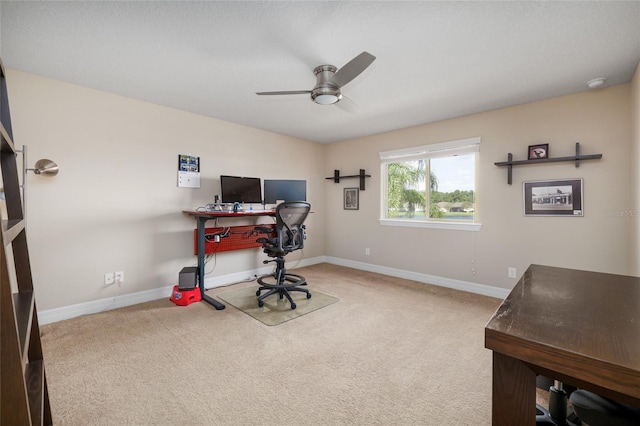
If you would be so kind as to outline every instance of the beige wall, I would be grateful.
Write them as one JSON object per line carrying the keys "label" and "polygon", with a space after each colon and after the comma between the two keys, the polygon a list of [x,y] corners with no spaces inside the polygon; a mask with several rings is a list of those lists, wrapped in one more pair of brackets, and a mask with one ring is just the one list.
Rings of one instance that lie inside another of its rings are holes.
{"label": "beige wall", "polygon": [[[342,187],[357,186],[357,182],[326,183],[326,214],[331,220],[327,227],[326,245],[328,256],[498,287],[511,288],[516,281],[507,277],[507,267],[516,267],[519,275],[532,263],[628,274],[631,270],[629,253],[631,242],[629,231],[634,218],[616,215],[634,208],[629,200],[631,128],[630,115],[630,88],[628,84],[478,114],[329,145],[326,154],[326,175],[330,176],[334,168],[350,174],[363,168],[374,177],[367,180],[367,189],[360,193],[360,211],[342,210]],[[447,141],[478,136],[482,138],[478,175],[478,207],[482,228],[479,232],[387,227],[379,225],[380,195],[380,151]],[[575,178],[584,178],[584,217],[523,217],[522,182],[528,180]],[[578,169],[571,163],[555,163],[514,167],[513,185],[507,185],[507,169],[493,165],[498,161],[506,161],[508,151],[517,159],[526,159],[527,145],[549,142],[551,157],[575,155],[575,142],[580,142],[582,154],[603,153],[602,160],[583,161]],[[365,248],[370,248],[371,256],[365,256]]]}
{"label": "beige wall", "polygon": [[[15,71],[7,70],[15,143],[28,145],[30,167],[40,158],[51,158],[60,164],[61,172],[54,179],[28,175],[28,232],[33,271],[40,311],[114,297],[118,289],[103,286],[103,273],[125,270],[125,283],[119,294],[123,295],[175,285],[180,268],[195,264],[192,248],[193,220],[180,212],[208,203],[219,190],[219,174],[228,174],[276,178],[307,179],[309,199],[315,213],[309,219],[309,239],[303,255],[306,260],[323,256],[509,289],[516,281],[507,278],[507,266],[516,267],[520,275],[531,262],[615,273],[637,273],[638,236],[637,219],[625,213],[638,208],[638,199],[629,199],[639,188],[638,171],[629,153],[638,159],[638,72],[633,83],[497,110],[330,145],[312,143]],[[482,137],[478,175],[478,207],[482,228],[479,232],[387,227],[379,225],[380,197],[380,151],[474,137]],[[584,218],[522,217],[522,180],[585,178]],[[506,184],[506,169],[494,166],[512,152],[516,159],[524,159],[528,144],[549,143],[552,157],[573,155],[575,142],[581,142],[582,154],[603,153],[602,160],[585,161],[576,169],[571,162],[514,167],[514,184]],[[262,266],[263,255],[257,250],[219,254],[209,279],[251,271]],[[177,155],[183,153],[201,156],[203,185],[199,190],[176,187]],[[360,194],[360,210],[342,209],[343,188],[358,186],[357,179],[334,183],[324,179],[338,169],[344,174],[356,174],[361,167],[371,176]],[[274,163],[288,162],[286,171],[274,170]]]}
{"label": "beige wall", "polygon": [[[125,271],[125,280],[120,295],[170,286],[177,283],[178,272],[185,266],[195,265],[192,234],[196,221],[181,213],[213,201],[214,194],[219,194],[219,175],[225,174],[277,179],[307,179],[308,197],[315,212],[308,220],[309,237],[303,256],[307,259],[324,255],[324,146],[317,144],[73,85],[8,69],[8,85],[15,144],[28,146],[28,164],[31,168],[39,158],[49,158],[59,163],[61,172],[53,178],[28,175],[27,199],[28,238],[35,286],[40,311],[112,297],[118,292],[116,286],[103,286],[103,276],[105,272]],[[261,260],[267,257],[257,249],[217,254],[215,269],[208,277],[230,275],[263,267]],[[179,153],[201,156],[201,189],[177,188],[177,157]],[[208,271],[214,268],[212,260],[207,267]]]}
{"label": "beige wall", "polygon": [[632,150],[629,158],[631,163],[632,176],[631,181],[631,190],[630,194],[633,207],[634,205],[633,213],[635,217],[632,228],[632,247],[630,251],[631,271],[633,275],[640,276],[640,63],[631,82],[631,92],[632,104],[631,111],[632,133]]}

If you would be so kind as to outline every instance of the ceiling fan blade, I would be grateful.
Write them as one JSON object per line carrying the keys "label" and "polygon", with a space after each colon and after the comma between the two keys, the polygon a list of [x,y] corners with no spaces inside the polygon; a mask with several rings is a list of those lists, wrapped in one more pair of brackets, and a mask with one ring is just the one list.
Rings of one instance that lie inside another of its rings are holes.
{"label": "ceiling fan blade", "polygon": [[330,83],[340,88],[347,84],[364,71],[376,58],[376,57],[365,51],[354,58],[337,71],[329,80]]}
{"label": "ceiling fan blade", "polygon": [[309,90],[303,90],[305,91],[299,90],[301,91],[284,91],[264,92],[256,92],[257,95],[283,95],[302,94],[309,94],[312,92]]}
{"label": "ceiling fan blade", "polygon": [[356,113],[360,111],[360,107],[351,99],[345,95],[343,93],[342,95],[341,100],[333,105],[337,106],[339,108],[349,113]]}

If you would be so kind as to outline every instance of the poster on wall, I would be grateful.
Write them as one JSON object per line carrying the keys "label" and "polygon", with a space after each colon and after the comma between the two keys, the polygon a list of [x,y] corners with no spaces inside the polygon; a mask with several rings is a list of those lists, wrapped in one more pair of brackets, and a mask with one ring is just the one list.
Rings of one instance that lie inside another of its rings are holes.
{"label": "poster on wall", "polygon": [[189,155],[178,155],[178,187],[200,188],[200,157]]}
{"label": "poster on wall", "polygon": [[359,188],[344,188],[344,210],[359,210]]}
{"label": "poster on wall", "polygon": [[583,216],[583,179],[577,179],[552,180],[523,182],[524,216]]}

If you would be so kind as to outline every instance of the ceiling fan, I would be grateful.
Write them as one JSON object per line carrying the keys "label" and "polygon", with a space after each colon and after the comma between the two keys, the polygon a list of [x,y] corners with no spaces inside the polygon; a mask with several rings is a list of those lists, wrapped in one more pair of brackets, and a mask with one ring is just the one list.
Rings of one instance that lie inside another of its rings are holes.
{"label": "ceiling fan", "polygon": [[376,58],[376,57],[365,51],[360,54],[339,69],[332,65],[319,65],[313,70],[317,80],[315,87],[311,90],[282,91],[266,92],[256,92],[257,95],[282,95],[305,94],[311,94],[311,99],[318,104],[327,105],[338,103],[343,98],[340,89],[354,79],[366,69]]}

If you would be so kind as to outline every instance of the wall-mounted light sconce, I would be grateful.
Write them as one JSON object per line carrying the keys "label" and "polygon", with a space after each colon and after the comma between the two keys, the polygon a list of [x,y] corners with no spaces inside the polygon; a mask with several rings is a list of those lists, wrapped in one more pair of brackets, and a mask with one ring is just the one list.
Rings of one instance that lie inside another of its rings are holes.
{"label": "wall-mounted light sconce", "polygon": [[22,189],[23,195],[23,216],[26,221],[26,204],[27,182],[27,171],[33,171],[35,175],[52,176],[58,175],[59,167],[53,160],[45,159],[38,160],[33,168],[27,168],[27,164],[26,145],[23,145],[22,150],[16,151],[22,153],[23,159],[22,163],[23,173]]}
{"label": "wall-mounted light sconce", "polygon": [[58,174],[59,168],[57,164],[51,160],[47,159],[41,159],[36,162],[34,168],[26,168],[25,171],[32,171],[36,174],[41,175],[39,174],[50,176],[54,176]]}

